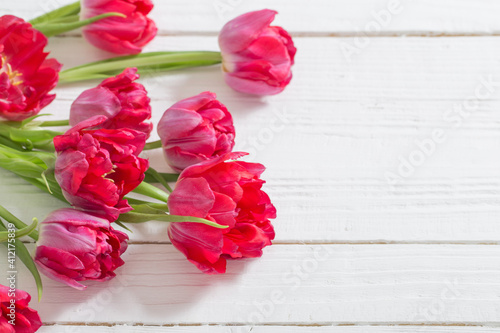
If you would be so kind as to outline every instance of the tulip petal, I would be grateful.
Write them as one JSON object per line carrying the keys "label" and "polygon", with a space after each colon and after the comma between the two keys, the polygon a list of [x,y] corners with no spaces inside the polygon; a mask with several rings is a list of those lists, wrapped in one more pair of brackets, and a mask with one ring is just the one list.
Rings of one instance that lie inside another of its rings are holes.
{"label": "tulip petal", "polygon": [[121,108],[121,104],[117,97],[112,92],[105,88],[97,87],[98,88],[89,89],[85,91],[75,100],[71,106],[69,122],[71,126],[75,126],[80,122],[89,118],[95,115],[103,115],[109,118],[115,117]]}
{"label": "tulip petal", "polygon": [[237,17],[224,25],[219,35],[219,44],[223,53],[234,53],[246,49],[251,42],[267,27],[271,24],[277,12],[273,10],[263,9],[264,10],[250,12]]}

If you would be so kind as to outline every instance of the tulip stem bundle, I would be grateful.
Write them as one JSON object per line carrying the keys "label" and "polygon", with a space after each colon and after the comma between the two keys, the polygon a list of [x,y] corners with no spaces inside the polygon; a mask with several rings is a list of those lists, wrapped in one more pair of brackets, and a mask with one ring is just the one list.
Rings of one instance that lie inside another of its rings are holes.
{"label": "tulip stem bundle", "polygon": [[67,5],[37,17],[29,21],[32,25],[45,24],[52,22],[56,20],[64,17],[73,16],[77,15],[80,11],[80,0],[75,2]]}
{"label": "tulip stem bundle", "polygon": [[59,84],[95,79],[103,79],[111,77],[120,73],[127,67],[137,67],[139,74],[153,74],[161,72],[170,71],[194,67],[211,66],[222,62],[221,52],[205,51],[182,51],[178,52],[152,52],[129,56],[117,57],[105,60],[90,63],[65,70],[59,74]]}
{"label": "tulip stem bundle", "polygon": [[160,201],[167,203],[168,199],[168,194],[156,187],[146,182],[143,182],[137,186],[133,191],[135,193],[141,194]]}
{"label": "tulip stem bundle", "polygon": [[125,18],[126,15],[116,12],[110,12],[84,19],[80,19],[80,1],[76,2],[47,13],[29,21],[33,26],[36,29],[41,32],[47,37],[51,37],[89,25],[102,19],[115,16]]}

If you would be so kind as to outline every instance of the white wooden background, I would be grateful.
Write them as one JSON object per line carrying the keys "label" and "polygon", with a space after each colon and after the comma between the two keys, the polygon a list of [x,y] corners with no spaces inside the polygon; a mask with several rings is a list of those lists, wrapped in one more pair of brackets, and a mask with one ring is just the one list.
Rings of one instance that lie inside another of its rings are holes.
{"label": "white wooden background", "polygon": [[[276,21],[293,34],[298,51],[292,84],[279,96],[257,98],[240,95],[226,86],[217,67],[141,79],[151,94],[155,121],[173,102],[206,90],[214,91],[233,113],[237,132],[237,148],[252,152],[251,160],[266,164],[266,188],[278,210],[275,245],[265,249],[261,259],[230,262],[226,275],[209,276],[199,273],[168,241],[165,224],[150,223],[136,228],[118,278],[108,283],[89,283],[88,291],[80,292],[46,279],[42,303],[31,302],[46,324],[39,332],[126,332],[259,332],[329,332],[356,333],[391,332],[471,333],[500,332],[500,2],[492,0],[387,1],[383,0],[252,0],[156,0],[153,15],[160,28],[159,35],[146,50],[217,50],[217,32],[228,19],[251,10],[270,8],[280,11]],[[1,170],[0,203],[27,221],[34,216],[41,218],[62,204]],[[109,56],[85,44],[78,32],[50,39],[50,50],[67,68]],[[12,13],[29,19],[70,1],[64,0],[1,1],[1,14]],[[67,116],[71,101],[84,89],[97,83],[89,82],[56,88],[58,98],[46,109],[56,120]],[[160,150],[147,153],[153,166],[166,171]],[[24,270],[18,285],[34,294],[34,282]],[[418,144],[431,140],[437,133],[441,138],[425,157]],[[393,10],[376,29],[376,13]],[[415,160],[413,171],[402,170],[402,160]],[[388,175],[400,175],[395,183],[387,179]]]}

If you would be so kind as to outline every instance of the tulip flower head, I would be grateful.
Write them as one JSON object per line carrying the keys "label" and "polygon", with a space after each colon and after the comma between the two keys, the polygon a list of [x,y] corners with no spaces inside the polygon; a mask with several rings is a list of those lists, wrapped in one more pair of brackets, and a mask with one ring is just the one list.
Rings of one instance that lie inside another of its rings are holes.
{"label": "tulip flower head", "polygon": [[225,106],[216,99],[216,94],[209,92],[203,92],[196,96],[182,100],[167,109],[159,122],[157,130],[161,140],[166,161],[175,171],[180,172],[187,167],[192,165],[230,152],[234,145],[235,132],[232,117]]}
{"label": "tulip flower head", "polygon": [[108,220],[94,216],[85,212],[69,208],[53,211],[39,226],[40,235],[37,244],[35,261],[40,271],[49,277],[81,291],[87,287],[79,282],[89,280],[106,281],[116,276],[115,269],[123,265],[124,261],[120,257],[127,248],[128,236],[124,233],[113,229]]}
{"label": "tulip flower head", "polygon": [[14,293],[6,286],[0,284],[0,332],[5,333],[35,333],[42,325],[40,317],[36,311],[28,307],[31,298],[30,294],[17,288]]}
{"label": "tulip flower head", "polygon": [[276,217],[276,210],[266,193],[260,189],[265,182],[259,178],[265,168],[262,164],[242,162],[233,160],[247,154],[234,152],[186,168],[181,174],[174,190],[169,197],[168,204],[170,214],[201,217],[229,227],[225,229],[214,228],[203,224],[187,222],[170,224],[168,233],[173,245],[185,255],[187,259],[205,273],[211,274],[224,273],[226,269],[226,260],[249,257],[261,257],[263,247],[270,245],[275,235],[273,227],[269,220]]}
{"label": "tulip flower head", "polygon": [[283,28],[276,26],[269,26],[278,12],[271,10],[265,9],[244,14],[228,22],[222,29],[219,35],[219,44],[223,60],[223,68],[225,80],[229,86],[238,91],[245,93],[259,95],[272,95],[282,92],[289,83],[292,77],[291,67],[294,63],[296,49],[290,35]]}
{"label": "tulip flower head", "polygon": [[35,115],[42,109],[54,100],[55,95],[48,93],[57,85],[61,64],[54,59],[47,59],[48,53],[43,51],[47,43],[47,38],[40,32],[32,28],[31,24],[17,17],[10,15],[0,16],[0,118],[12,121],[20,121]]}
{"label": "tulip flower head", "polygon": [[151,119],[151,112],[150,99],[147,95],[147,91],[143,85],[134,81],[138,79],[137,68],[127,68],[120,74],[114,77],[106,79],[95,88],[86,90],[72,103],[69,122],[71,126],[75,126],[79,123],[92,117],[98,115],[106,116],[108,119],[97,127],[99,128],[116,129],[127,128],[143,132],[149,137],[153,127],[152,123],[146,120]]}
{"label": "tulip flower head", "polygon": [[115,12],[124,14],[126,18],[118,17],[109,17],[98,21],[86,26],[82,29],[84,37],[94,46],[112,53],[125,55],[130,54],[137,54],[141,52],[143,47],[151,41],[156,36],[157,28],[154,21],[147,16],[153,8],[153,4],[151,0],[81,0],[81,18],[86,19],[109,12]]}
{"label": "tulip flower head", "polygon": [[146,139],[146,134],[130,129],[92,129],[106,121],[106,116],[95,116],[78,124],[64,134],[54,138],[54,146],[58,154],[55,165],[55,177],[61,188],[65,197],[73,206],[103,217],[111,221],[116,220],[120,214],[128,212],[132,209],[128,203],[123,197],[138,186],[144,178],[144,174],[148,167],[148,161],[138,156],[144,147]]}

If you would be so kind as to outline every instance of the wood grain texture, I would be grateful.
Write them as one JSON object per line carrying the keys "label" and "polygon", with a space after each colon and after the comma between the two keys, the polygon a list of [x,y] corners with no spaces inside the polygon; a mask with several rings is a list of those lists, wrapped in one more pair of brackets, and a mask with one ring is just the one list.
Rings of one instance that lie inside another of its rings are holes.
{"label": "wood grain texture", "polygon": [[158,327],[126,326],[98,327],[72,326],[56,326],[42,327],[38,333],[46,333],[50,332],[57,333],[127,333],[151,333],[160,332],[183,333],[283,333],[375,333],[478,333],[491,333],[498,332],[498,327],[442,327],[416,326],[404,327],[400,326],[396,327],[390,326],[367,326],[355,327],[343,326],[337,327],[333,326],[323,327],[314,327],[310,326],[306,327],[282,326],[204,326],[198,327],[194,326],[186,327]]}
{"label": "wood grain texture", "polygon": [[[500,81],[500,64],[494,54],[500,54],[500,37],[466,38],[431,38],[377,38],[350,64],[345,61],[338,45],[350,38],[296,38],[299,52],[292,83],[283,94],[260,99],[235,93],[225,85],[217,67],[165,75],[146,76],[141,80],[152,96],[153,120],[157,122],[165,109],[176,101],[206,90],[214,91],[233,113],[237,134],[236,149],[251,152],[250,160],[262,163],[268,167],[263,176],[267,181],[266,188],[278,209],[276,242],[460,242],[498,243],[500,208],[500,155],[490,153],[500,148],[500,124],[497,111],[500,107],[500,90],[497,85],[487,98],[477,100],[477,108],[466,110],[461,106],[491,74],[494,82]],[[26,192],[39,193],[28,185],[19,186],[23,181],[12,178],[1,184],[0,200],[27,221],[34,216],[41,218],[59,204],[51,198],[40,198],[42,207],[26,209],[15,206],[26,197]],[[80,38],[56,38],[51,40],[52,53],[70,67],[106,56],[84,44]],[[436,129],[442,129],[446,140],[435,144],[434,152],[427,157],[422,165],[414,166],[414,172],[394,185],[387,181],[388,172],[397,175],[402,163],[424,147]],[[67,117],[71,102],[84,89],[98,83],[92,82],[57,87],[58,99],[44,110],[54,119]],[[160,37],[150,46],[150,50],[198,48],[213,49],[216,42],[214,37]],[[142,242],[167,242],[166,223],[149,223],[135,229],[132,240]],[[145,154],[156,168],[167,171],[161,151],[157,150]],[[64,52],[66,46],[74,50],[74,55]],[[467,117],[459,115],[462,110],[470,113]]]}
{"label": "wood grain texture", "polygon": [[[500,32],[500,24],[496,16],[500,9],[500,4],[493,0],[470,1],[464,0],[415,1],[407,0],[317,0],[309,1],[306,7],[302,1],[275,0],[271,2],[262,0],[247,1],[239,0],[179,0],[173,1],[157,0],[151,16],[158,24],[160,34],[217,34],[222,26],[229,20],[246,12],[268,8],[276,10],[280,13],[275,22],[295,34],[314,35],[348,34],[357,35],[367,34],[371,35],[444,34],[496,34]],[[6,11],[29,19],[65,4],[73,2],[73,0],[25,0],[2,3],[2,8]]]}
{"label": "wood grain texture", "polygon": [[[230,324],[251,325],[270,324],[277,325],[285,323],[290,325],[315,324],[326,326],[349,323],[366,324],[380,323],[405,324],[417,323],[436,324],[469,324],[500,325],[500,309],[498,305],[500,297],[500,250],[498,246],[472,245],[276,245],[266,249],[263,257],[257,260],[232,261],[228,265],[228,271],[226,275],[210,276],[201,273],[170,245],[148,245],[131,245],[123,257],[127,264],[118,270],[118,277],[106,283],[89,283],[88,291],[82,292],[44,278],[45,288],[42,304],[31,303],[46,322],[66,323],[145,324],[156,325],[195,324]],[[21,268],[18,287],[34,292],[32,278]],[[2,259],[0,266],[5,271],[6,264]]]}
{"label": "wood grain texture", "polygon": [[[386,15],[396,2],[387,0],[317,0],[308,2],[284,0],[157,0],[152,16],[159,24],[159,36],[144,50],[217,50],[217,32],[229,19],[242,13],[266,7],[280,11],[275,21],[293,34],[298,50],[292,83],[282,95],[260,98],[238,94],[225,85],[218,66],[163,75],[152,75],[141,78],[152,98],[153,120],[157,122],[164,110],[178,100],[206,90],[214,91],[233,113],[237,132],[237,149],[251,152],[250,160],[266,164],[266,189],[278,209],[276,245],[265,249],[263,258],[230,262],[226,276],[207,276],[202,274],[168,243],[165,223],[149,223],[134,228],[129,249],[124,256],[127,264],[118,270],[118,278],[106,283],[89,283],[88,291],[80,292],[44,278],[45,291],[42,303],[31,302],[48,325],[40,333],[191,332],[252,332],[433,333],[498,332],[500,328],[500,222],[500,117],[500,39],[499,2],[492,0],[401,1],[398,12]],[[0,169],[0,203],[27,222],[34,216],[41,218],[63,204]],[[87,44],[75,31],[63,37],[49,39],[52,53],[67,68],[111,56]],[[2,2],[0,11],[30,18],[73,0],[25,0]],[[57,100],[44,110],[53,119],[66,118],[72,101],[95,81],[57,87]],[[19,268],[19,287],[35,295],[34,282],[24,268]],[[154,167],[167,172],[160,150],[145,153]],[[0,251],[0,271],[6,271],[5,248]],[[436,131],[442,134],[440,142],[435,141]],[[418,164],[407,166],[412,157]]]}

